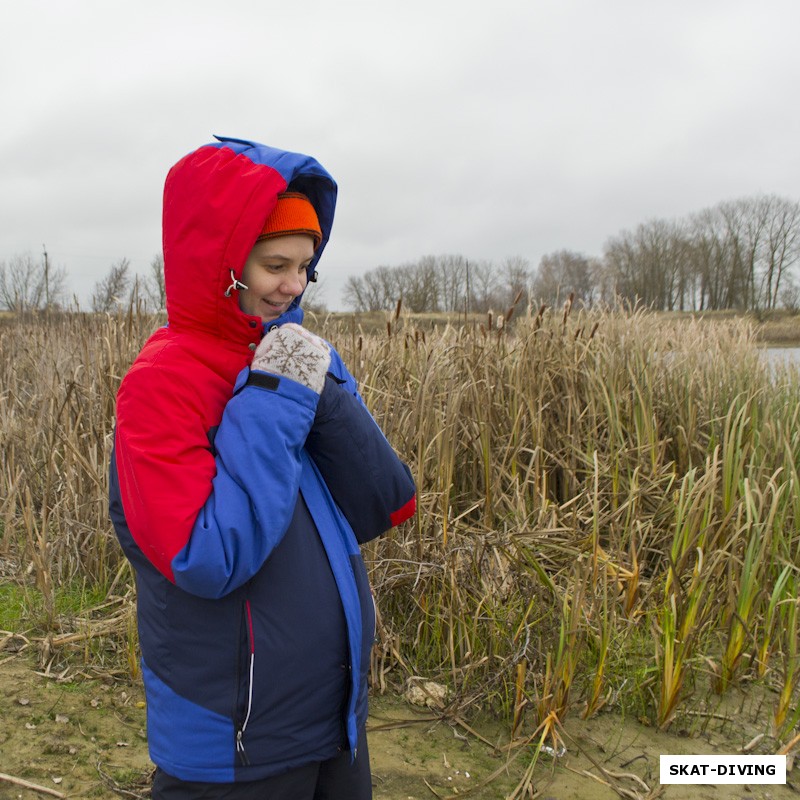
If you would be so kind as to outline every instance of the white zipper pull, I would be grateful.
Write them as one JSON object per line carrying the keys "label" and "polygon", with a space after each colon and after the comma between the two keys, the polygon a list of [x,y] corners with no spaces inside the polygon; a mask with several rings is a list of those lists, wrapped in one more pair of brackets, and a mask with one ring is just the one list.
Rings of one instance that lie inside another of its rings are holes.
{"label": "white zipper pull", "polygon": [[248,766],[250,762],[245,750],[242,739],[243,735],[243,730],[241,729],[237,731],[236,740],[236,750],[243,765]]}

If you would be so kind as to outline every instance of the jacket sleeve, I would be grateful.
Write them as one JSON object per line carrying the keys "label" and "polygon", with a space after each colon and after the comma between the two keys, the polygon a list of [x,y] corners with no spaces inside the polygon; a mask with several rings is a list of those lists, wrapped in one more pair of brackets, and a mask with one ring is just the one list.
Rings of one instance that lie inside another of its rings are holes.
{"label": "jacket sleeve", "polygon": [[139,548],[166,577],[190,593],[209,598],[220,597],[238,587],[255,574],[283,536],[291,520],[299,490],[302,450],[314,418],[319,395],[298,383],[260,373],[264,378],[260,385],[247,383],[251,371],[246,367],[238,377],[232,398],[228,401],[214,440],[217,456],[213,455],[200,409],[178,376],[160,375],[159,397],[171,397],[169,414],[152,410],[152,394],[146,391],[148,384],[134,372],[128,374],[119,392],[116,450],[121,493],[127,524]]}
{"label": "jacket sleeve", "polygon": [[416,511],[415,486],[409,468],[399,458],[366,408],[357,392],[356,383],[334,350],[331,365],[306,444],[307,451],[321,473],[331,494],[348,521],[360,544],[369,541],[411,517]]}

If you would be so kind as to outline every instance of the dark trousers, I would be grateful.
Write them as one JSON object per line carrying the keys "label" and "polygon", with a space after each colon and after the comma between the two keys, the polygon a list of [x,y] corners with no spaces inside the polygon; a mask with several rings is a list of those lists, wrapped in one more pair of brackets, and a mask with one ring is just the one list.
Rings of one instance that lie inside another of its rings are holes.
{"label": "dark trousers", "polygon": [[152,800],[372,800],[372,788],[366,734],[362,731],[359,741],[357,759],[351,764],[350,752],[346,751],[334,758],[324,762],[313,763],[270,778],[256,781],[225,784],[182,781],[169,775],[159,768],[156,772],[153,783]]}

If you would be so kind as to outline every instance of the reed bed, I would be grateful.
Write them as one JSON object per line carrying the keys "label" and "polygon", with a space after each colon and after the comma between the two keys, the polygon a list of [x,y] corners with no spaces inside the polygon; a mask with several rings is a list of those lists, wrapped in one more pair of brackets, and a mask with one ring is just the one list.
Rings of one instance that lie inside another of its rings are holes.
{"label": "reed bed", "polygon": [[[558,726],[568,713],[593,715],[605,707],[623,709],[664,728],[699,702],[757,682],[769,689],[773,737],[784,742],[796,735],[800,673],[798,595],[800,556],[800,380],[795,369],[769,367],[758,355],[753,329],[741,320],[672,322],[643,313],[549,311],[430,324],[406,315],[398,308],[380,332],[364,332],[357,317],[307,319],[306,323],[336,344],[361,384],[364,400],[417,477],[419,512],[415,519],[367,546],[365,553],[379,607],[378,641],[371,665],[375,691],[397,686],[408,676],[423,676],[448,684],[453,714],[478,706],[504,712],[514,741],[558,744]],[[114,428],[114,396],[121,377],[158,319],[133,312],[118,316],[67,315],[0,326],[0,442],[4,455],[0,477],[0,559],[31,599],[24,623],[44,638],[49,652],[84,642],[98,631],[108,648],[110,614],[121,661],[135,671],[135,629],[131,621],[132,579],[107,518],[107,468]],[[64,615],[58,597],[78,585],[100,592],[107,604]]]}

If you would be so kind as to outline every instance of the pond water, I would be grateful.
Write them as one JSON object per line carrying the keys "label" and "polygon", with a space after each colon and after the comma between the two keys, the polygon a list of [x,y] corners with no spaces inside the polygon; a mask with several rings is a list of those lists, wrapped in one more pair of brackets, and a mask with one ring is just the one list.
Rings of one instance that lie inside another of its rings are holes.
{"label": "pond water", "polygon": [[794,365],[800,367],[800,347],[768,347],[763,349],[763,353],[768,362],[776,366],[789,365]]}

